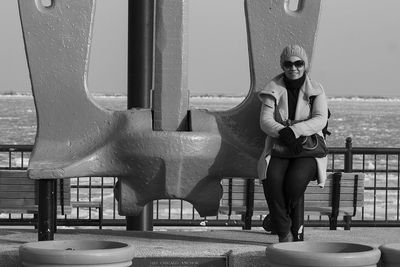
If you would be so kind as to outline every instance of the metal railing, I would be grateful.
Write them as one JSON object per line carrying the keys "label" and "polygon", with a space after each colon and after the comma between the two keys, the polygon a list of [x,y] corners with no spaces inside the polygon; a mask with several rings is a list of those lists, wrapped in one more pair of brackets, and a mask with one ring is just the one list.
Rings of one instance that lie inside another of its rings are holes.
{"label": "metal railing", "polygon": [[[356,216],[352,220],[352,226],[400,226],[400,148],[384,148],[352,147],[351,139],[347,138],[345,147],[329,147],[328,163],[328,171],[352,171],[365,173],[364,207],[357,208]],[[191,204],[182,200],[154,200],[153,218],[154,226],[244,226],[244,215],[229,215],[221,214],[211,217],[200,217]],[[113,177],[80,177],[70,179],[71,189],[71,201],[94,201],[101,202],[103,206],[103,226],[125,226],[126,222],[124,217],[118,215],[117,206],[113,193],[117,178]],[[33,147],[32,145],[0,145],[0,169],[26,169],[29,161],[29,157]],[[59,216],[56,223],[60,226],[98,226],[99,209],[78,207],[72,209],[70,214]],[[0,214],[0,225],[35,225],[37,219],[31,214]],[[315,226],[329,226],[329,220],[323,216],[307,216],[306,225]],[[263,218],[266,214],[255,214],[251,217],[253,226],[260,226]]]}

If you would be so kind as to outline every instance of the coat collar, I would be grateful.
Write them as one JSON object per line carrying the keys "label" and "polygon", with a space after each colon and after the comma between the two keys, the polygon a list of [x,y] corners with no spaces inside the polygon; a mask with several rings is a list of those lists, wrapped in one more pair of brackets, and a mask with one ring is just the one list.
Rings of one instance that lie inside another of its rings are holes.
{"label": "coat collar", "polygon": [[[275,103],[281,103],[278,107],[278,111],[282,120],[284,121],[288,119],[287,91],[286,90],[283,79],[283,73],[282,73],[271,80],[259,93],[259,97],[262,101],[265,95],[270,95],[275,99]],[[307,74],[304,84],[301,88],[299,93],[299,97],[297,103],[295,115],[295,120],[300,120],[305,119],[305,117],[309,115],[309,108],[305,109],[309,104],[309,97],[314,96],[321,94],[323,90],[320,84],[311,80]]]}
{"label": "coat collar", "polygon": [[[283,77],[284,74],[282,73],[273,78],[259,93],[259,96],[265,95],[269,95],[273,96],[276,100],[281,98],[282,94],[286,93],[286,89],[284,84]],[[307,73],[306,74],[305,73],[306,77],[304,84],[300,90],[308,100],[311,96],[315,96],[318,95],[322,93],[322,90],[321,85],[311,80]]]}

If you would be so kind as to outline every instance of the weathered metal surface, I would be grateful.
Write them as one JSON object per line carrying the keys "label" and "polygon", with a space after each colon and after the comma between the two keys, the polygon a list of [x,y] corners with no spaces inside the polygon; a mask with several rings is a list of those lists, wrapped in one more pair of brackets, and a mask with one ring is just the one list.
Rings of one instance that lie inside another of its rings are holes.
{"label": "weathered metal surface", "polygon": [[[187,92],[186,79],[186,37],[169,35],[186,33],[185,1],[158,0],[159,16],[156,32],[156,64],[160,64],[156,70],[155,100],[152,108],[160,113],[159,129],[153,129],[152,113],[150,109],[133,109],[125,111],[108,111],[94,104],[87,91],[86,81],[91,33],[94,13],[94,1],[88,0],[82,1],[70,0],[54,1],[51,7],[40,7],[41,1],[29,0],[19,0],[19,4],[27,55],[38,118],[38,132],[29,165],[29,176],[34,179],[44,178],[53,179],[80,176],[119,176],[120,181],[116,190],[120,215],[137,215],[148,201],[163,198],[180,198],[191,202],[202,216],[216,215],[221,195],[220,178],[229,176],[256,177],[256,163],[263,147],[264,137],[259,127],[259,116],[260,104],[255,94],[270,78],[279,72],[278,54],[287,43],[301,43],[311,56],[318,18],[320,1],[301,1],[302,10],[298,13],[286,12],[284,6],[287,1],[275,0],[249,0],[245,2],[247,21],[252,84],[248,96],[242,104],[231,110],[223,112],[210,112],[192,109],[189,114],[187,131],[178,128],[185,121]],[[170,11],[178,6],[178,11]],[[167,69],[172,64],[175,68]]]}
{"label": "weathered metal surface", "polygon": [[289,44],[299,44],[304,47],[309,57],[309,62],[311,62],[318,24],[321,1],[305,0],[298,0],[299,8],[297,11],[290,11],[289,6],[290,0],[278,1],[280,0],[246,0],[246,8],[249,37],[248,43],[251,50],[250,58],[253,76],[253,87],[255,91],[260,90],[266,83],[270,79],[281,72],[279,55],[285,46]]}
{"label": "weathered metal surface", "polygon": [[[36,107],[38,123],[38,130],[29,168],[29,174],[31,178],[58,178],[67,177],[70,168],[79,173],[79,163],[83,161],[93,161],[96,157],[96,153],[103,145],[108,143],[108,137],[118,128],[123,116],[103,109],[95,105],[87,91],[87,74],[91,28],[94,14],[94,2],[89,0],[85,1],[53,1],[53,6],[47,7],[41,6],[42,1],[19,1],[19,5],[32,88]],[[89,165],[84,168],[88,171],[94,167]]]}
{"label": "weathered metal surface", "polygon": [[162,0],[156,2],[156,24],[154,80],[153,106],[154,118],[154,129],[167,131],[188,130],[187,115],[189,104],[188,79],[188,0]]}

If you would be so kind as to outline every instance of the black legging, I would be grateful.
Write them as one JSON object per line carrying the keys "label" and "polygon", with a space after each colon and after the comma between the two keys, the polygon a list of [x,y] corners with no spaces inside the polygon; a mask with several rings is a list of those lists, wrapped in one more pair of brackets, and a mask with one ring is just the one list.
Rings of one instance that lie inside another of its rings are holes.
{"label": "black legging", "polygon": [[[313,158],[286,159],[271,157],[267,171],[267,178],[263,182],[264,192],[270,212],[272,225],[278,235],[284,237],[291,231],[296,234],[301,225],[296,225],[295,215],[291,211],[296,209],[299,199],[303,195],[310,180],[316,177],[317,171],[317,167],[316,160]],[[292,220],[292,228],[291,225],[291,218]]]}

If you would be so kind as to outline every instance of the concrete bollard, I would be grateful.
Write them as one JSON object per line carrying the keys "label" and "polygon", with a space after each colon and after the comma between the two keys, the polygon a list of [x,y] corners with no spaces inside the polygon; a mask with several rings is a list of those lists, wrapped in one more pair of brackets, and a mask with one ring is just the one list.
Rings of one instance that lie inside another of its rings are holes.
{"label": "concrete bollard", "polygon": [[268,263],[270,267],[312,267],[323,266],[360,267],[376,267],[380,257],[381,253],[379,249],[371,246],[353,243],[335,242],[308,242],[278,243],[267,247],[266,252]]}
{"label": "concrete bollard", "polygon": [[395,267],[400,266],[400,243],[392,243],[394,244],[389,244],[381,245],[379,248],[381,252],[381,257],[380,261],[378,265],[380,267]]}
{"label": "concrete bollard", "polygon": [[83,240],[73,240],[69,241],[46,241],[27,243],[20,246],[19,251],[20,260],[22,266],[36,267],[43,266],[103,266],[116,267],[131,266],[133,255],[133,248],[131,245],[119,242],[109,241]]}

